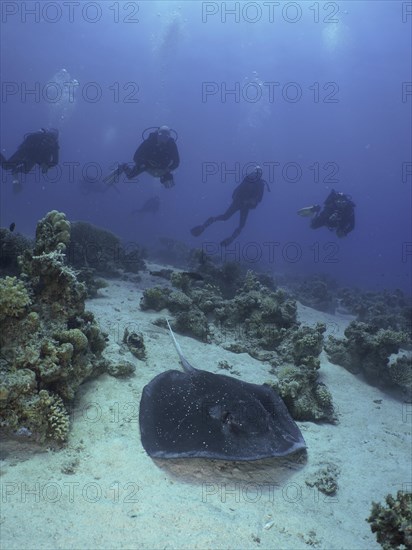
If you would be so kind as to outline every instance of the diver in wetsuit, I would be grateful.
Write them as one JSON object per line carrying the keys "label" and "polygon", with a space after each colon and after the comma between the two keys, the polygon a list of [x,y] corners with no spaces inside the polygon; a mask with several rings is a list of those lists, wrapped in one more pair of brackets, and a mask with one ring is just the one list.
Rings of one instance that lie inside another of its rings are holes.
{"label": "diver in wetsuit", "polygon": [[105,183],[110,184],[116,182],[121,174],[125,173],[127,178],[131,179],[146,171],[153,176],[159,178],[161,183],[167,188],[174,187],[174,181],[172,171],[179,166],[180,160],[176,142],[170,130],[167,126],[161,126],[151,133],[139,146],[134,155],[133,160],[135,164],[132,168],[127,164],[121,164],[110,174],[104,179]]}
{"label": "diver in wetsuit", "polygon": [[297,214],[304,216],[315,214],[310,223],[311,228],[316,229],[325,226],[331,231],[335,231],[337,236],[340,238],[348,235],[355,228],[355,217],[354,212],[355,204],[348,195],[337,191],[332,190],[324,202],[323,210],[319,205],[315,205],[300,209]]}
{"label": "diver in wetsuit", "polygon": [[52,129],[47,130],[42,128],[41,130],[27,135],[16,151],[8,160],[0,153],[0,164],[4,170],[10,170],[13,178],[13,187],[16,192],[21,190],[20,173],[28,174],[37,163],[40,166],[44,175],[48,170],[58,164],[59,156],[58,129]]}
{"label": "diver in wetsuit", "polygon": [[191,234],[196,237],[202,234],[206,228],[217,221],[226,221],[238,211],[240,212],[240,218],[239,225],[235,230],[232,235],[221,242],[221,246],[228,246],[238,237],[245,225],[248,216],[249,210],[254,209],[262,201],[265,184],[267,187],[267,182],[262,179],[262,170],[260,166],[256,166],[254,170],[244,178],[240,185],[233,190],[232,198],[232,202],[228,209],[221,215],[210,217],[202,224],[191,229]]}

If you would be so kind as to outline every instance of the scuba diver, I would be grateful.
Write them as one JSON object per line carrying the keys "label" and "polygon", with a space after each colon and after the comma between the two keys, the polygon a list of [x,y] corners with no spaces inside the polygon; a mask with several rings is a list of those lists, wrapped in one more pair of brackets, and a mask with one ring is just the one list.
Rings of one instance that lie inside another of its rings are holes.
{"label": "scuba diver", "polygon": [[[175,131],[166,126],[161,126],[157,128],[149,128],[144,131],[142,135],[143,142],[139,146],[134,155],[133,160],[135,164],[132,168],[127,164],[121,164],[110,174],[103,181],[107,184],[112,184],[117,181],[121,174],[125,173],[129,180],[146,171],[154,177],[159,178],[161,183],[167,188],[174,187],[174,181],[172,171],[178,167],[180,162],[179,155],[176,143],[177,135]],[[150,132],[147,138],[144,137],[147,130],[155,130]]]}
{"label": "scuba diver", "polygon": [[311,221],[311,228],[316,229],[325,226],[331,231],[335,231],[338,238],[346,236],[354,229],[355,223],[355,219],[354,212],[355,204],[348,195],[336,191],[333,189],[325,200],[323,209],[318,205],[302,208],[297,213],[302,216],[308,216],[315,215]]}
{"label": "scuba diver", "polygon": [[138,209],[133,210],[131,214],[144,213],[152,213],[153,215],[157,213],[160,207],[160,198],[157,196],[155,196],[150,198]]}
{"label": "scuba diver", "polygon": [[47,130],[43,128],[41,130],[33,133],[27,134],[15,153],[7,160],[1,153],[0,155],[0,164],[4,170],[10,170],[13,178],[13,188],[15,192],[21,191],[22,186],[19,177],[20,173],[28,174],[37,163],[40,167],[44,175],[48,170],[58,164],[59,154],[58,130],[53,128]]}
{"label": "scuba diver", "polygon": [[262,179],[262,170],[260,166],[256,166],[252,172],[245,177],[239,186],[234,189],[232,196],[232,202],[228,209],[222,214],[217,216],[213,216],[209,218],[202,224],[191,229],[191,234],[196,237],[201,235],[206,228],[217,221],[226,221],[238,211],[240,211],[240,218],[239,225],[235,230],[232,235],[221,242],[221,246],[228,246],[238,237],[246,223],[249,211],[255,208],[262,201],[265,184],[270,192],[270,190],[266,181]]}

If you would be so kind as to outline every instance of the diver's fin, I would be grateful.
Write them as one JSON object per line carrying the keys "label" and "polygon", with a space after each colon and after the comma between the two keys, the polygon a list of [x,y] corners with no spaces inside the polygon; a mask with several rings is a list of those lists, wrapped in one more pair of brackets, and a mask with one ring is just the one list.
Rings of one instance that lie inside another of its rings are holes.
{"label": "diver's fin", "polygon": [[312,206],[301,208],[301,209],[297,211],[297,214],[303,217],[307,217],[311,216],[320,210],[320,207],[317,205],[312,205]]}
{"label": "diver's fin", "polygon": [[122,174],[124,170],[122,165],[117,165],[119,166],[115,169],[105,177],[104,177],[102,181],[109,186],[114,184],[118,182],[121,174]]}
{"label": "diver's fin", "polygon": [[191,234],[196,237],[200,236],[203,232],[205,228],[204,225],[199,225],[191,229]]}

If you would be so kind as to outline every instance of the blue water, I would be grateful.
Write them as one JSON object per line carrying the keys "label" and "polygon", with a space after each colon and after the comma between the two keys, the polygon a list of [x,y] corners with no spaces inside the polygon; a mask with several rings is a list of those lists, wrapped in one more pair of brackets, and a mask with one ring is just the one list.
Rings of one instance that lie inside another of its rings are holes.
{"label": "blue water", "polygon": [[[85,220],[112,230],[124,240],[151,246],[164,235],[219,253],[223,259],[237,259],[281,273],[303,276],[318,272],[331,275],[341,282],[371,289],[400,288],[410,293],[412,249],[411,222],[411,34],[412,8],[409,2],[202,2],[198,1],[94,2],[6,2],[1,2],[1,151],[9,157],[28,132],[52,125],[60,128],[60,166],[45,177],[35,171],[27,177],[21,194],[12,194],[10,175],[3,173],[1,184],[1,226],[16,222],[16,230],[32,236],[37,222],[49,209],[63,210],[71,220]],[[131,161],[145,128],[165,124],[176,129],[181,160],[174,189],[164,189],[146,173],[136,182],[123,182],[104,193],[82,194],[78,183],[84,175],[101,178],[118,162]],[[250,217],[239,239],[226,252],[217,244],[234,231],[238,216],[209,228],[199,240],[190,236],[190,228],[227,209],[234,187],[240,183],[244,171],[252,162],[260,162],[271,190]],[[332,187],[351,195],[356,204],[356,228],[346,239],[338,239],[325,228],[311,231],[308,220],[295,215],[300,207],[323,202]],[[161,209],[157,216],[135,217],[130,212],[156,193],[161,197]],[[55,87],[62,69],[67,70],[60,89]]]}

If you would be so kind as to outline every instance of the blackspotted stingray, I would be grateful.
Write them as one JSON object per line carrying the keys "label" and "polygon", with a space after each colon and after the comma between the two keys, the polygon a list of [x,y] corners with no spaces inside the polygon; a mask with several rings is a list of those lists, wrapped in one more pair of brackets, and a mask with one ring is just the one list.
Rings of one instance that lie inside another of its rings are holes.
{"label": "blackspotted stingray", "polygon": [[142,445],[150,457],[167,459],[180,458],[202,458],[238,461],[250,461],[272,457],[283,457],[306,447],[304,439],[298,427],[289,414],[285,404],[275,391],[268,386],[249,383],[225,375],[215,374],[192,367],[185,358],[168,322],[169,329],[184,371],[169,370],[156,376],[143,390],[140,405],[139,420]]}

